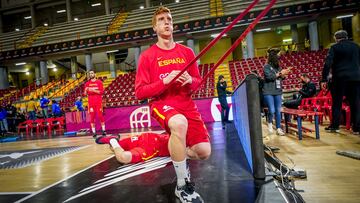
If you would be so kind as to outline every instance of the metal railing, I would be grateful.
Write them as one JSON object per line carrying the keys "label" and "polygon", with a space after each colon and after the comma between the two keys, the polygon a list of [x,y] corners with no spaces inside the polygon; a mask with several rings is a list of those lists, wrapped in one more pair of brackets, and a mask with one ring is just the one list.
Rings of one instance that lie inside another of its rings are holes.
{"label": "metal railing", "polygon": [[59,94],[60,95],[64,96],[64,94],[68,91],[66,91],[69,87],[77,82],[80,84],[82,83],[80,81],[85,79],[86,75],[84,75],[79,78],[73,81],[68,84],[67,84],[64,86],[59,90],[54,93],[49,99],[54,97]]}
{"label": "metal railing", "polygon": [[17,42],[21,40],[25,41],[24,40],[24,39],[29,33],[29,36],[31,35],[30,32],[31,33],[40,27],[42,27],[42,23],[41,23],[39,24],[38,24],[33,28],[29,30],[29,31],[25,33],[21,36],[15,40],[14,41],[14,49],[17,49],[17,43],[21,43],[22,42]]}

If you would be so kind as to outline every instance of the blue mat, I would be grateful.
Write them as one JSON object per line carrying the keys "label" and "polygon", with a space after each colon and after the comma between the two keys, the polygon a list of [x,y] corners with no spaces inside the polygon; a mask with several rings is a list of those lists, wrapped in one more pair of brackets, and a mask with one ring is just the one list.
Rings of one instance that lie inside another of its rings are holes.
{"label": "blue mat", "polygon": [[71,132],[66,132],[65,131],[64,136],[69,137],[76,136],[76,133],[78,132],[74,131],[69,131]]}
{"label": "blue mat", "polygon": [[2,138],[0,139],[0,143],[5,142],[14,142],[20,139],[18,138],[20,137],[16,136],[14,137],[10,137]]}

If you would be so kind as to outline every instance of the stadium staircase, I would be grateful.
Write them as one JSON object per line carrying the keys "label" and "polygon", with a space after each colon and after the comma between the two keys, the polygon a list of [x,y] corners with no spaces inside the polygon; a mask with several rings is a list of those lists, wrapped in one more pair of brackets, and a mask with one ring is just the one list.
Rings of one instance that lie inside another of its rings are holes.
{"label": "stadium staircase", "polygon": [[223,16],[224,14],[224,12],[222,0],[210,0],[210,14],[212,17],[216,17]]}
{"label": "stadium staircase", "polygon": [[108,35],[109,34],[119,33],[121,27],[125,21],[129,13],[127,12],[119,12],[111,21],[108,26],[107,31]]}
{"label": "stadium staircase", "polygon": [[[30,31],[30,32],[20,39],[21,42],[15,44],[20,44],[15,47],[17,48],[27,48],[32,46],[33,42],[46,32],[48,28],[47,26],[39,26],[34,29]],[[25,38],[24,39],[24,40],[21,39]]]}
{"label": "stadium staircase", "polygon": [[217,96],[218,95],[216,87],[216,85],[218,81],[218,77],[221,75],[223,75],[225,80],[226,80],[227,84],[227,90],[233,91],[233,87],[232,82],[231,75],[228,64],[221,64],[215,71],[215,75],[214,73],[215,79],[214,77],[215,96]]}

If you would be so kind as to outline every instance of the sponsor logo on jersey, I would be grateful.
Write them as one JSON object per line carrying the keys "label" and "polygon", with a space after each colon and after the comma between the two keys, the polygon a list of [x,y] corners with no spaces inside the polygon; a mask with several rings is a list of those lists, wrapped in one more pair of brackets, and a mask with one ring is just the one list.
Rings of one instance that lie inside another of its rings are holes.
{"label": "sponsor logo on jersey", "polygon": [[163,60],[159,60],[158,63],[159,67],[168,66],[168,65],[177,64],[183,64],[185,63],[185,59],[183,58],[181,58],[177,57],[179,58],[167,59]]}
{"label": "sponsor logo on jersey", "polygon": [[163,108],[164,112],[168,112],[166,111],[173,109],[173,107],[166,105],[164,105]]}
{"label": "sponsor logo on jersey", "polygon": [[160,80],[164,79],[165,78],[170,74],[168,73],[164,73],[159,75]]}

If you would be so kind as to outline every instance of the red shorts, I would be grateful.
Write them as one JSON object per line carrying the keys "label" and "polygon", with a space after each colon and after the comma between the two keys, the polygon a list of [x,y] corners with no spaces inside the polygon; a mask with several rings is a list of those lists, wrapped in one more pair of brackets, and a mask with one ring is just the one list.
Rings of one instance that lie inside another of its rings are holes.
{"label": "red shorts", "polygon": [[148,133],[143,133],[139,136],[134,136],[120,140],[119,143],[122,148],[127,151],[131,151],[132,157],[131,163],[135,163],[142,162],[157,156],[169,156],[168,145],[168,143],[169,135],[164,134]]}
{"label": "red shorts", "polygon": [[191,147],[196,144],[203,142],[210,142],[209,135],[199,112],[195,110],[196,111],[181,111],[177,110],[170,106],[166,105],[155,104],[151,105],[151,114],[166,131],[170,134],[170,130],[168,126],[168,122],[171,117],[177,114],[181,114],[185,116],[188,122],[188,129],[186,137],[186,146]]}
{"label": "red shorts", "polygon": [[95,123],[95,114],[97,114],[101,123],[105,122],[104,121],[104,118],[102,114],[103,110],[102,105],[102,103],[89,103],[88,112],[89,110],[90,118],[90,123]]}
{"label": "red shorts", "polygon": [[96,112],[103,112],[102,103],[89,103],[88,106],[88,111],[89,113]]}

